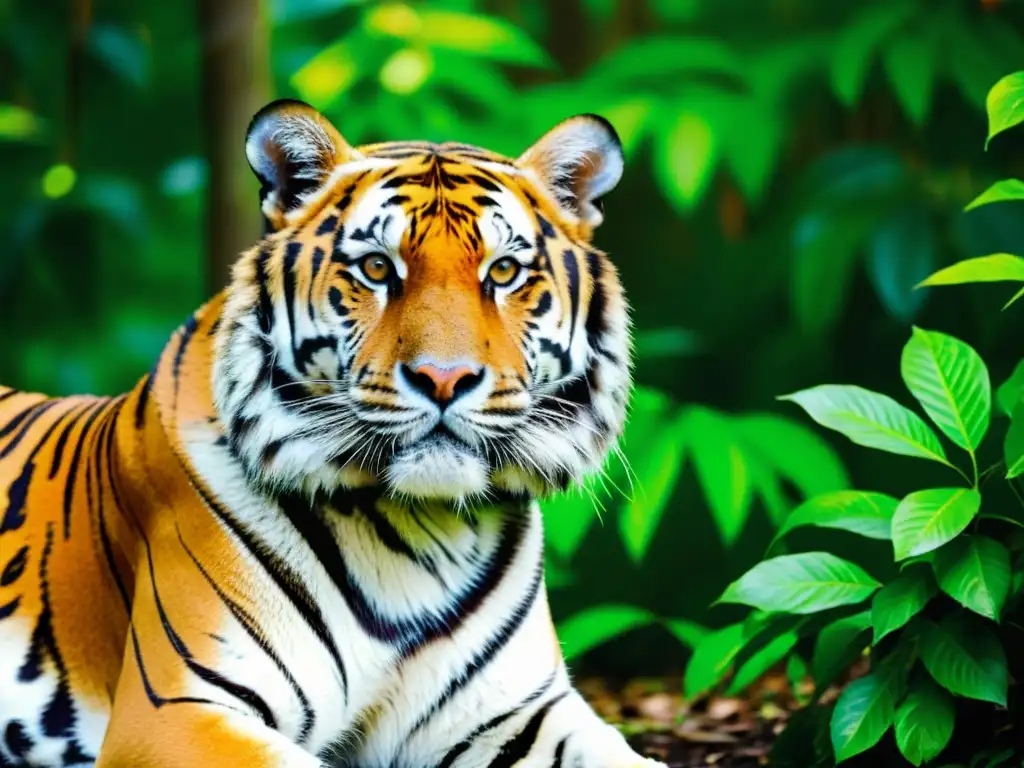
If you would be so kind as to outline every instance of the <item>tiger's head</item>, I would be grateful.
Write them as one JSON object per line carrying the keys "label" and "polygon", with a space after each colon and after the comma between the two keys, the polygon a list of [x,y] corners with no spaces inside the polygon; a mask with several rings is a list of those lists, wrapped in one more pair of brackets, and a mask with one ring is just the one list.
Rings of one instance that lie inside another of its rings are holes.
{"label": "tiger's head", "polygon": [[606,120],[589,114],[558,124],[516,160],[462,143],[392,142],[352,148],[323,116],[306,104],[288,100],[273,103],[254,116],[246,140],[246,155],[261,184],[262,211],[270,233],[236,263],[217,336],[213,378],[216,405],[231,448],[253,482],[278,489],[313,491],[375,486],[396,497],[470,503],[500,493],[544,495],[598,468],[622,429],[630,380],[629,314],[614,265],[589,243],[603,215],[600,199],[618,183],[624,162],[618,136]]}

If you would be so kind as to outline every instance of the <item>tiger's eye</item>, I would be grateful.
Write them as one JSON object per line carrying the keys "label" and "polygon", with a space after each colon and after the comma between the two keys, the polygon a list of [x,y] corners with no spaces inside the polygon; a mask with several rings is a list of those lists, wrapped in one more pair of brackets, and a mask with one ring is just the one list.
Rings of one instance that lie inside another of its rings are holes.
{"label": "tiger's eye", "polygon": [[366,278],[372,282],[379,283],[384,283],[389,279],[392,273],[392,263],[386,256],[380,255],[372,255],[364,258],[361,263],[361,268]]}
{"label": "tiger's eye", "polygon": [[520,270],[520,265],[513,258],[505,257],[494,262],[489,269],[488,274],[489,279],[497,286],[506,286],[513,282]]}

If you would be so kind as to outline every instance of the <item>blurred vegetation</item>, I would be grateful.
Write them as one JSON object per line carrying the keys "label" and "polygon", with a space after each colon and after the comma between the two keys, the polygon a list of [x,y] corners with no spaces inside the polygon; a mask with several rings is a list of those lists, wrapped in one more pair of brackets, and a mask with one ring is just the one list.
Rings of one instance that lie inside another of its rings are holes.
{"label": "blurred vegetation", "polygon": [[[913,323],[968,339],[985,359],[994,381],[1006,380],[1020,355],[1022,301],[1000,314],[1007,297],[999,286],[971,286],[944,303],[912,286],[954,261],[996,253],[1024,253],[1024,202],[1003,202],[964,211],[966,205],[999,178],[1024,177],[1024,144],[1018,131],[998,135],[986,146],[985,96],[994,82],[1021,65],[1024,4],[1008,0],[449,0],[394,3],[347,0],[203,0],[197,5],[145,0],[68,0],[60,4],[0,1],[0,201],[7,244],[0,261],[0,381],[53,393],[122,391],[150,367],[172,329],[223,282],[226,267],[241,244],[255,239],[256,183],[246,176],[241,129],[258,103],[273,96],[298,96],[324,111],[352,143],[407,138],[464,140],[514,156],[561,118],[584,111],[604,114],[619,130],[628,156],[625,179],[610,197],[597,241],[620,266],[637,323],[637,390],[622,460],[611,459],[605,479],[547,505],[553,609],[573,663],[611,673],[680,671],[693,643],[744,615],[732,606],[707,607],[727,585],[758,561],[788,511],[809,497],[846,488],[884,489],[896,497],[939,481],[927,462],[883,459],[814,431],[778,395],[822,383],[849,381],[883,392],[904,392],[894,365]],[[829,551],[878,559],[873,576],[888,580],[890,560],[866,543],[839,541]]]}

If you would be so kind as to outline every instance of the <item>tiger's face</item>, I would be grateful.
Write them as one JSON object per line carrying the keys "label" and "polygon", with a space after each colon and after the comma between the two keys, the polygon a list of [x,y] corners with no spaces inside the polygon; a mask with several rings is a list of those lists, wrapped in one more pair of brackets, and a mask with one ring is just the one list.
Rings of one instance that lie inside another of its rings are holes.
{"label": "tiger's face", "polygon": [[622,154],[613,129],[602,119],[586,115],[561,123],[516,161],[462,144],[390,143],[351,148],[324,118],[305,104],[288,101],[271,104],[254,118],[247,140],[247,155],[263,186],[263,212],[272,232],[237,263],[217,341],[213,389],[231,448],[253,481],[276,488],[308,490],[377,486],[395,497],[469,503],[502,492],[540,496],[598,468],[621,431],[629,385],[630,348],[627,309],[613,264],[589,243],[601,215],[598,198],[612,189],[621,174]]}

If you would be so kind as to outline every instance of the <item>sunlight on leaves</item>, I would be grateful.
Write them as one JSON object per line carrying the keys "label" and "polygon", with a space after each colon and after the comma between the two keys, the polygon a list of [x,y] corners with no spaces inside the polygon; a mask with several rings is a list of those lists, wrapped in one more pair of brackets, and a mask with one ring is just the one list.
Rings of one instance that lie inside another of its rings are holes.
{"label": "sunlight on leaves", "polygon": [[401,96],[406,96],[414,93],[420,89],[430,76],[433,68],[433,60],[428,51],[414,48],[406,48],[397,51],[389,57],[380,70],[379,77],[381,84],[386,90]]}
{"label": "sunlight on leaves", "polygon": [[874,539],[886,540],[890,538],[891,521],[898,504],[897,499],[882,493],[862,491],[843,490],[817,496],[804,502],[787,517],[776,535],[776,540],[796,527],[811,526],[844,530]]}
{"label": "sunlight on leaves", "polygon": [[924,458],[948,464],[944,451],[935,434],[917,414],[904,407],[888,396],[851,385],[821,385],[778,398],[794,402],[805,410],[811,418],[824,427],[838,431],[856,444],[901,455]]}
{"label": "sunlight on leaves", "polygon": [[[936,272],[920,283],[917,287],[974,283],[1002,282],[1006,281],[1024,282],[1024,258],[1006,253],[1000,253],[961,261]],[[1004,309],[1016,301],[1024,293],[1024,289],[1005,304]]]}
{"label": "sunlight on leaves", "polygon": [[992,203],[1010,201],[1024,201],[1024,181],[1016,179],[1004,179],[993,184],[966,206],[964,210],[968,211],[978,207]]}
{"label": "sunlight on leaves", "polygon": [[921,555],[936,549],[951,540],[968,526],[980,510],[981,496],[976,490],[965,488],[942,488],[918,491],[907,495],[898,506],[892,520],[892,536],[895,559],[899,561],[914,556]]}
{"label": "sunlight on leaves", "polygon": [[987,149],[989,143],[994,136],[1024,121],[1024,72],[1017,72],[1001,78],[989,91],[986,100],[986,108],[989,126],[988,135],[985,145]]}
{"label": "sunlight on leaves", "polygon": [[293,74],[289,82],[301,98],[319,109],[324,109],[348,90],[358,79],[359,71],[358,66],[345,41],[339,40],[321,51]]}
{"label": "sunlight on leaves", "polygon": [[21,107],[11,104],[0,103],[0,140],[16,140],[25,139],[33,136],[40,130],[40,123],[36,116],[30,111]]}
{"label": "sunlight on leaves", "polygon": [[717,145],[716,138],[707,121],[699,114],[683,110],[665,121],[656,137],[655,152],[657,157],[655,170],[658,183],[671,204],[683,212],[689,212],[701,198],[710,180],[717,156]]}
{"label": "sunlight on leaves", "polygon": [[826,552],[809,552],[776,557],[760,562],[731,584],[716,602],[745,604],[765,611],[802,614],[815,613],[839,606],[859,603],[867,598],[881,585],[857,565]]}
{"label": "sunlight on leaves", "polygon": [[991,411],[991,385],[987,367],[978,353],[970,345],[952,336],[914,326],[911,337],[903,348],[901,359],[901,375],[909,390],[932,420],[951,441],[968,451],[976,451],[988,430]]}

